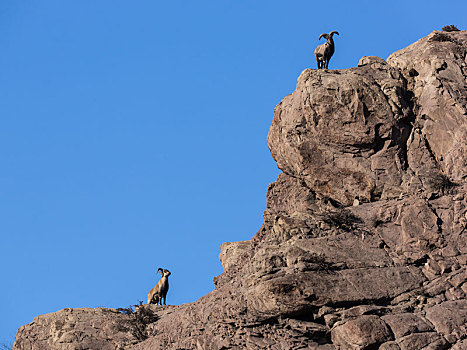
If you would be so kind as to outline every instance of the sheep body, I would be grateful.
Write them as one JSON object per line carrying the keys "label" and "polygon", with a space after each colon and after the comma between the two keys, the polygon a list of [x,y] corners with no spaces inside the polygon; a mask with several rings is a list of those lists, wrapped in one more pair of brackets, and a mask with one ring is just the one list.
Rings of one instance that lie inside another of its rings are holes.
{"label": "sheep body", "polygon": [[334,53],[335,49],[334,45],[333,36],[335,34],[339,35],[338,31],[333,31],[328,34],[324,33],[320,35],[319,40],[323,37],[328,40],[323,44],[319,45],[314,52],[318,67],[319,70],[324,68],[328,69],[328,65],[331,58]]}
{"label": "sheep body", "polygon": [[148,293],[147,299],[147,303],[150,304],[162,305],[162,301],[166,306],[166,297],[169,287],[168,277],[171,275],[170,271],[165,269],[159,268],[156,273],[161,273],[161,278],[158,282],[155,287],[151,289]]}

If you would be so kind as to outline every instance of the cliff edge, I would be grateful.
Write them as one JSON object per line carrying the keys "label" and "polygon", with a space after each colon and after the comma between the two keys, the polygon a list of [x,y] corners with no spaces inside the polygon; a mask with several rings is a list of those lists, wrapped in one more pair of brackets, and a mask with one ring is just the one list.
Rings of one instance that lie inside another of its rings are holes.
{"label": "cliff edge", "polygon": [[37,317],[18,331],[13,349],[301,349],[467,349],[467,238],[467,31],[449,32],[436,31],[406,48],[392,54],[386,61],[377,57],[363,57],[357,67],[344,70],[306,70],[298,77],[296,90],[277,104],[267,141],[275,161],[283,172],[267,189],[267,206],[262,227],[250,241],[224,243],[219,254],[225,272],[214,279],[216,289],[192,304],[165,307],[139,306],[136,311],[108,309],[68,309]]}

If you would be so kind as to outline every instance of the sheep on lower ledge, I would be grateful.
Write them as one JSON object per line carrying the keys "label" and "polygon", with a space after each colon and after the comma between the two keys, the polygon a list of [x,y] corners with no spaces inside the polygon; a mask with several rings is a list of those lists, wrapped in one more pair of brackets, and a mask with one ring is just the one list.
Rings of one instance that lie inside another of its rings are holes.
{"label": "sheep on lower ledge", "polygon": [[158,304],[162,305],[162,301],[166,306],[166,297],[169,287],[168,277],[171,275],[170,271],[166,269],[158,268],[157,273],[161,273],[161,278],[158,282],[155,287],[151,289],[148,293],[147,304],[154,304],[158,305]]}

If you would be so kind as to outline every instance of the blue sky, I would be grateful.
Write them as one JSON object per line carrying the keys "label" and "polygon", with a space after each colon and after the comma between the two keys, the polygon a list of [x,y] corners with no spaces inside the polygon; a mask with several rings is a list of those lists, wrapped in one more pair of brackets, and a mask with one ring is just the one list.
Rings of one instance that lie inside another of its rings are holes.
{"label": "blue sky", "polygon": [[261,226],[268,183],[273,182],[279,172],[267,149],[266,138],[276,104],[294,89],[297,77],[303,69],[316,67],[313,53],[321,33],[337,29],[336,51],[329,68],[353,68],[363,55],[387,56],[448,23],[466,29],[467,2],[450,0],[448,8],[437,1],[350,2],[334,1],[328,4],[309,1],[169,1],[77,0],[0,1],[0,232],[3,250],[0,256],[0,343],[12,343],[18,326],[31,322],[35,316],[68,307],[125,307],[145,299],[148,290],[157,282],[156,269],[162,266],[172,271],[168,304],[180,304],[194,301],[214,288],[211,278],[223,272],[217,255],[222,242],[250,239]]}

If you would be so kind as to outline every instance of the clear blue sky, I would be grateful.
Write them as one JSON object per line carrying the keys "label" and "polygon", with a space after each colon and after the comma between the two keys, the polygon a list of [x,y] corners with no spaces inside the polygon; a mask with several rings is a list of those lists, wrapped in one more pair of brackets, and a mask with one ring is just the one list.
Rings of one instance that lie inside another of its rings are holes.
{"label": "clear blue sky", "polygon": [[32,321],[33,317],[68,307],[125,307],[145,299],[147,291],[156,283],[155,270],[161,266],[172,270],[168,304],[191,303],[214,288],[211,278],[223,272],[218,257],[221,242],[250,239],[261,226],[267,186],[279,173],[265,142],[275,105],[293,90],[300,71],[316,65],[313,55],[320,33],[337,30],[336,51],[329,68],[354,68],[362,55],[376,55],[383,58],[449,23],[466,30],[467,1],[450,1],[448,7],[437,1],[395,1],[382,3],[373,1],[287,1],[188,1],[4,0],[0,2],[0,230],[2,246],[0,257],[0,343],[11,343],[18,327]]}

